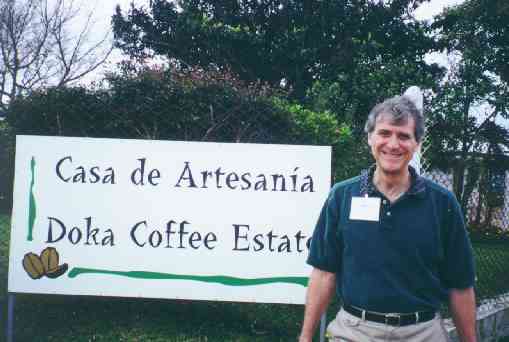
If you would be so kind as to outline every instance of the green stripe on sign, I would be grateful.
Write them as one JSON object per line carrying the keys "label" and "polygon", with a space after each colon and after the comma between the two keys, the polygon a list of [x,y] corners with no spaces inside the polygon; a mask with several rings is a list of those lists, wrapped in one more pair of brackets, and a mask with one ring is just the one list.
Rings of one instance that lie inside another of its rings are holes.
{"label": "green stripe on sign", "polygon": [[68,278],[74,278],[79,275],[88,273],[99,274],[106,274],[119,276],[123,276],[131,278],[147,279],[166,280],[172,279],[175,280],[189,280],[202,282],[215,283],[231,286],[247,286],[260,285],[274,283],[287,283],[300,285],[306,287],[308,282],[308,277],[282,277],[260,278],[246,279],[220,275],[214,276],[181,275],[165,273],[142,271],[116,271],[74,267],[68,274]]}
{"label": "green stripe on sign", "polygon": [[34,157],[32,157],[31,162],[31,179],[29,197],[28,228],[28,233],[27,240],[32,242],[33,238],[33,229],[36,217],[36,202],[33,190],[34,185],[35,181],[35,166],[36,162]]}

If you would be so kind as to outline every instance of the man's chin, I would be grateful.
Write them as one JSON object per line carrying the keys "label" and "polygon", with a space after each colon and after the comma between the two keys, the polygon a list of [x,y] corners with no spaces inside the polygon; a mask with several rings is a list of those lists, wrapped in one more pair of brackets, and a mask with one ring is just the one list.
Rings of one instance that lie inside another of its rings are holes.
{"label": "man's chin", "polygon": [[380,168],[383,173],[390,175],[396,175],[403,174],[405,169],[404,167],[399,166],[395,166],[379,165]]}

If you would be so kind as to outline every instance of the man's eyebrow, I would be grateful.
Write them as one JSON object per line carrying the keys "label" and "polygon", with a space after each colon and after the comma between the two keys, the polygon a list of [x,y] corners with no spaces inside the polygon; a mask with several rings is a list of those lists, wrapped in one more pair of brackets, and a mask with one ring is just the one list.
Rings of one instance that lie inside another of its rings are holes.
{"label": "man's eyebrow", "polygon": [[400,136],[409,137],[412,135],[409,133],[399,132],[398,135]]}

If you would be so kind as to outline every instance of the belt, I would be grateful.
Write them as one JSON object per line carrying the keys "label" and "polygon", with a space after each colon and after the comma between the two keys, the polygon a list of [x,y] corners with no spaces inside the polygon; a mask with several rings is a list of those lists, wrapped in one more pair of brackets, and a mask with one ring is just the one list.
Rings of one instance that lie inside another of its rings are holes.
{"label": "belt", "polygon": [[343,309],[347,312],[359,318],[366,320],[385,324],[393,326],[405,326],[428,321],[432,320],[435,317],[436,313],[435,311],[421,311],[410,313],[387,313],[385,314],[364,310],[347,304],[343,304]]}

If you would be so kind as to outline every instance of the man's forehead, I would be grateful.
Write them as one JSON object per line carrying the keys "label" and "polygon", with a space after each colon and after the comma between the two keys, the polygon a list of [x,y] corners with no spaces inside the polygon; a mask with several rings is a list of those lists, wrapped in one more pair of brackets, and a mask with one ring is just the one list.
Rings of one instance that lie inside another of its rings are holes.
{"label": "man's forehead", "polygon": [[413,129],[415,126],[415,120],[410,116],[405,116],[401,117],[396,120],[393,115],[383,113],[379,115],[378,116],[375,122],[375,129],[379,128],[378,127],[378,124],[385,124],[402,127],[404,126],[408,126]]}

